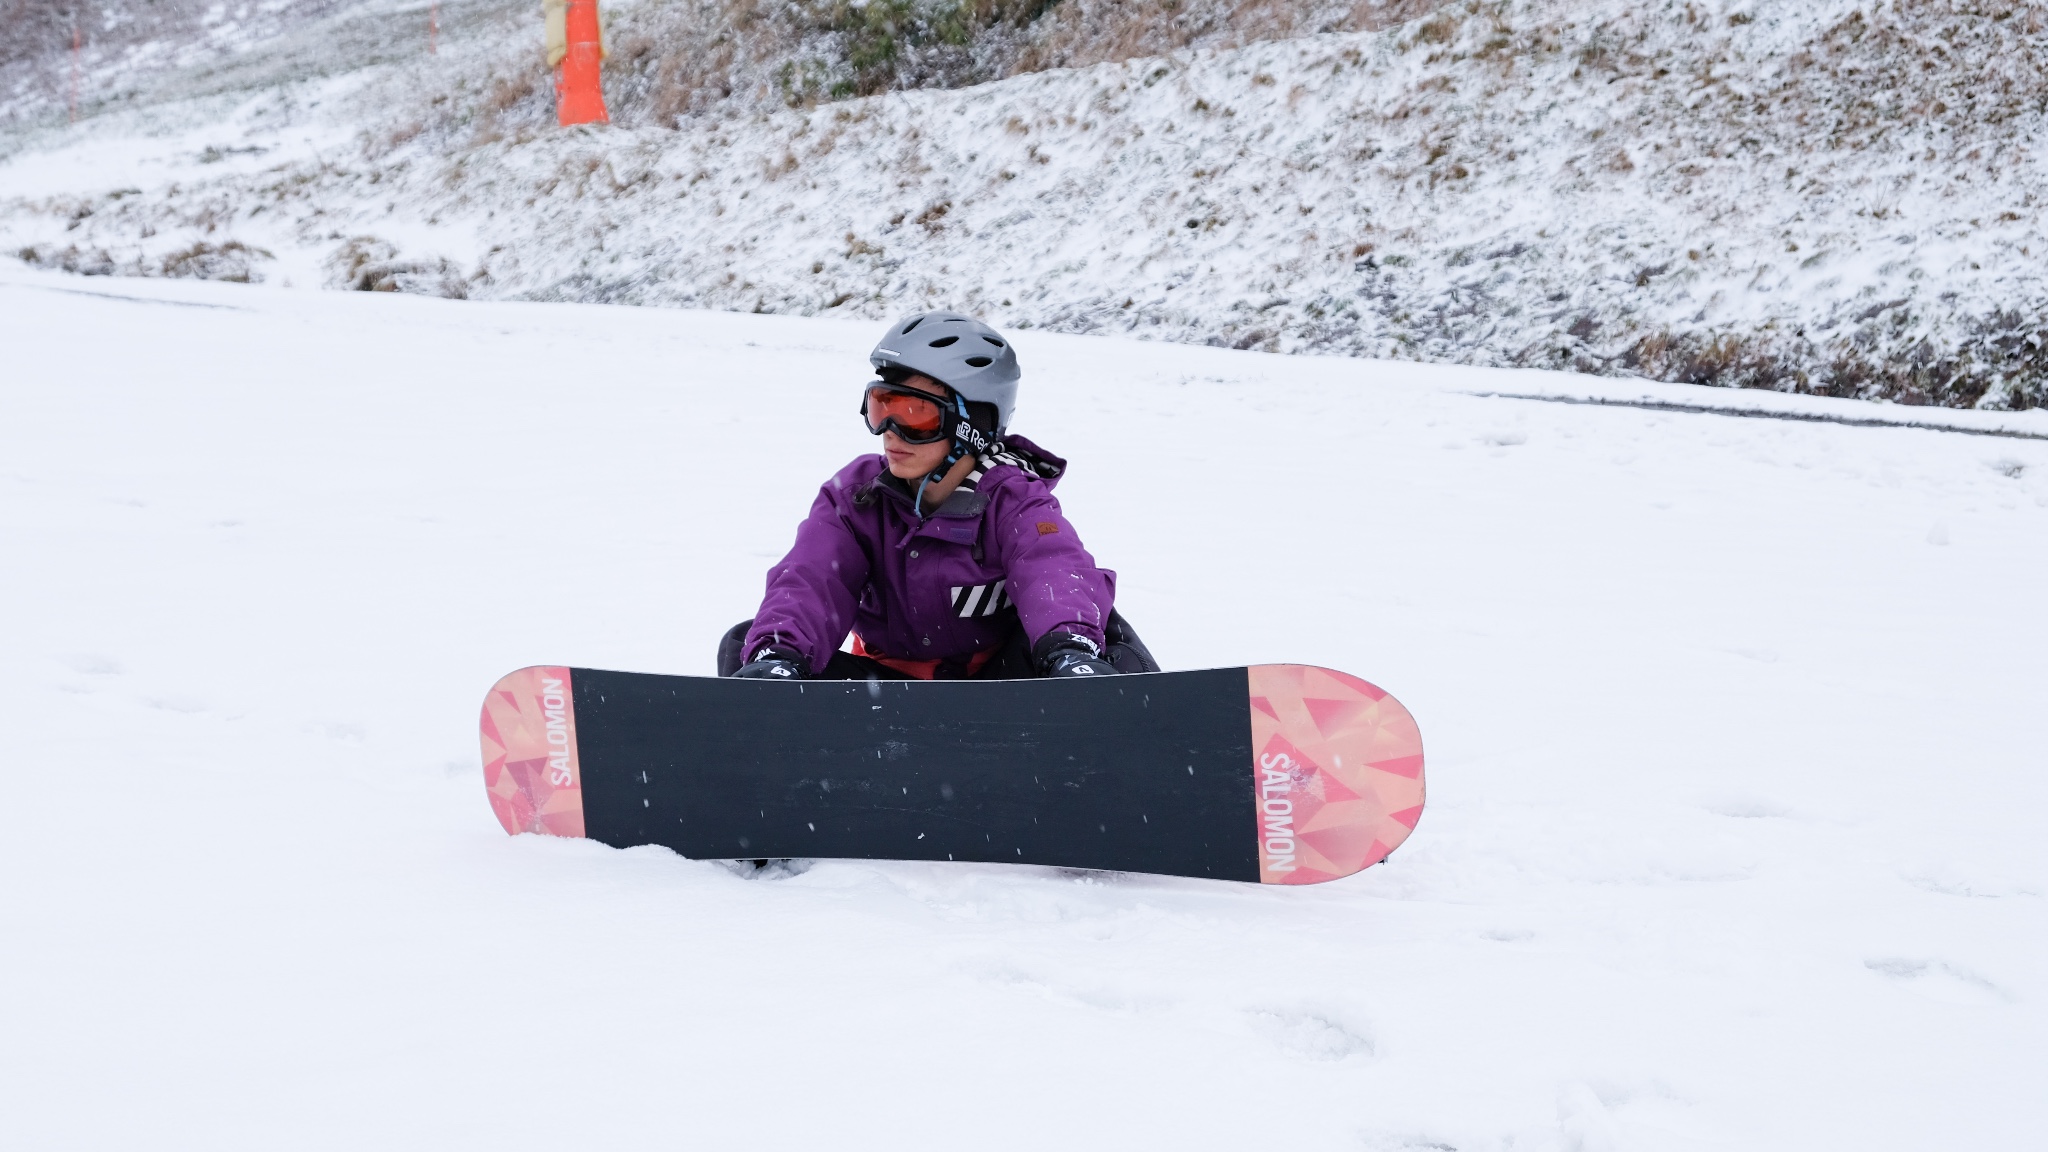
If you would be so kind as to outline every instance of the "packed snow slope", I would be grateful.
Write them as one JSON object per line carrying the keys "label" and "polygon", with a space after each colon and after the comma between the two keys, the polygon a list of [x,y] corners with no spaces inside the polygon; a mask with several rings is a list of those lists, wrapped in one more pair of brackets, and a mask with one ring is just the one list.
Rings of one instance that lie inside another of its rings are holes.
{"label": "packed snow slope", "polygon": [[[503,834],[485,802],[475,727],[480,696],[501,673],[535,662],[707,674],[719,632],[748,613],[821,480],[872,444],[851,410],[873,326],[832,320],[72,278],[0,273],[0,511],[5,783],[14,815],[0,848],[8,996],[0,999],[0,1111],[18,1148],[472,1148],[1582,1150],[2022,1149],[2048,1125],[2048,850],[2038,832],[2047,779],[2048,442],[1519,400],[1583,377],[1290,356],[1025,332],[1019,429],[1075,461],[1060,495],[1139,628],[1172,668],[1299,660],[1367,675],[1414,709],[1429,747],[1430,809],[1389,864],[1320,888],[1288,889],[1000,866],[819,862],[754,879],[662,851]],[[1788,411],[1843,414],[1850,403],[1774,396]]]}
{"label": "packed snow slope", "polygon": [[2048,399],[2043,134],[2048,127],[2048,4],[2037,0],[1467,0],[1394,26],[1018,75],[996,82],[786,108],[766,81],[679,79],[663,70],[711,4],[616,3],[611,84],[618,128],[565,132],[551,127],[551,91],[527,0],[445,3],[441,55],[429,57],[422,4],[374,0],[307,19],[228,58],[158,74],[110,64],[87,124],[66,129],[56,110],[0,134],[0,250],[71,271],[309,282],[496,298],[623,302],[875,319],[919,298],[974,310],[1000,324],[1265,349],[1535,367],[1961,406],[2027,408]]}

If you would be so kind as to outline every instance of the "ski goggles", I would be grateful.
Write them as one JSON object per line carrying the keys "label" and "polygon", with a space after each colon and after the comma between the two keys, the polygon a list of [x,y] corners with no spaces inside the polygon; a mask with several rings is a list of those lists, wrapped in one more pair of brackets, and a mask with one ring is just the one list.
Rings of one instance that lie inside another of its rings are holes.
{"label": "ski goggles", "polygon": [[892,430],[906,443],[929,444],[950,438],[954,428],[950,408],[941,398],[919,391],[896,388],[880,383],[867,385],[864,395],[862,413],[868,430],[876,436]]}

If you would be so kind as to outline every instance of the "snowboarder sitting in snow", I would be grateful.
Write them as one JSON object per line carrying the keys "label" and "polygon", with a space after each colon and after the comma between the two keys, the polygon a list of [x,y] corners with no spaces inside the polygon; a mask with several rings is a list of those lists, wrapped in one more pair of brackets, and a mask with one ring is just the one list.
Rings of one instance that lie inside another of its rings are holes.
{"label": "snowboarder sitting in snow", "polygon": [[[952,312],[927,312],[893,324],[869,357],[879,378],[862,387],[861,414],[883,453],[859,457],[822,486],[789,554],[768,573],[766,594],[756,617],[729,630],[718,647],[719,675],[771,679],[1008,679],[1159,671],[1148,650],[1114,610],[1114,572],[1097,568],[1051,494],[1067,463],[1007,431],[1021,375],[1010,341],[980,321]],[[838,650],[851,631],[851,652]]]}

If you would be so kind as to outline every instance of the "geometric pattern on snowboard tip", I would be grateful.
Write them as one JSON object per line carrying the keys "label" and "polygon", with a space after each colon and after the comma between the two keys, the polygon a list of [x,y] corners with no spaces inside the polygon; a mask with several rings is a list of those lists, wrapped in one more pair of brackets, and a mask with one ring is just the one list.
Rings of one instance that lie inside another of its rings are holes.
{"label": "geometric pattern on snowboard tip", "polygon": [[1261,882],[1284,884],[1316,883],[1350,875],[1382,860],[1406,839],[1420,818],[1425,798],[1421,736],[1414,718],[1396,699],[1364,680],[1333,670],[1301,665],[1259,665],[1248,668],[1258,805]]}
{"label": "geometric pattern on snowboard tip", "polygon": [[585,827],[569,667],[528,667],[503,677],[485,697],[480,724],[485,782],[494,813],[508,833],[534,832],[567,837],[584,837]]}

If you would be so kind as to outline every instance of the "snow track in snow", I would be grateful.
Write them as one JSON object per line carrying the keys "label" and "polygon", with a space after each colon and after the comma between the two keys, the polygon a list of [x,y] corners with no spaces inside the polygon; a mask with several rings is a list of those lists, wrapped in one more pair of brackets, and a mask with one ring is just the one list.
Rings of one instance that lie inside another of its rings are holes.
{"label": "snow track in snow", "polygon": [[1717,404],[1689,403],[1665,399],[1504,392],[1484,391],[1467,393],[1478,397],[1556,403],[1640,408],[1644,410],[1718,415],[1741,418],[1786,420],[1874,428],[1910,428],[1970,435],[2025,439],[2048,440],[2048,431],[2030,431],[2014,427],[2007,420],[1974,427],[1935,419],[1917,420],[1861,415],[1846,411],[1817,411],[1810,408],[1778,409],[1745,406],[1728,398]]}

